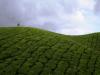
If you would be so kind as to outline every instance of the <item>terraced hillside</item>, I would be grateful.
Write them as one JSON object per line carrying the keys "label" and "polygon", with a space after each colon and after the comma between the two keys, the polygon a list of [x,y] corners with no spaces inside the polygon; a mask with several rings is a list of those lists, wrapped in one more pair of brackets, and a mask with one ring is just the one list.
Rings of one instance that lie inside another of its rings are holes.
{"label": "terraced hillside", "polygon": [[91,48],[96,49],[97,52],[97,50],[100,51],[100,33],[93,33],[91,34],[84,35],[78,36],[73,36],[69,37],[76,41],[87,46]]}
{"label": "terraced hillside", "polygon": [[50,32],[47,31],[34,28],[16,27],[14,28],[0,28],[0,75],[100,75],[100,50],[99,45],[100,37],[99,39],[100,33],[91,34],[87,35],[79,36],[67,36]]}

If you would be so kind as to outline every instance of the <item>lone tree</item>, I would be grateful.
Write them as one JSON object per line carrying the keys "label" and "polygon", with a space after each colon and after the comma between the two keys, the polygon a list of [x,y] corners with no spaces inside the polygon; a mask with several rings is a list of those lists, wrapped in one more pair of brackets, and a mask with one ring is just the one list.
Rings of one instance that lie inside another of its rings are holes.
{"label": "lone tree", "polygon": [[17,26],[19,27],[20,25],[18,22]]}

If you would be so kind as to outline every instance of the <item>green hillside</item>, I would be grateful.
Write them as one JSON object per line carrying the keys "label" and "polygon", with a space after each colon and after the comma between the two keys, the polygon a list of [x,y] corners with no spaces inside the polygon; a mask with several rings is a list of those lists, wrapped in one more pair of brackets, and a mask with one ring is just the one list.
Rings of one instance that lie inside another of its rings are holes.
{"label": "green hillside", "polygon": [[13,27],[3,28],[4,27],[0,28],[0,75],[100,75],[100,42],[100,33],[97,33],[79,36],[68,36],[55,33],[47,31],[34,28],[22,27]]}
{"label": "green hillside", "polygon": [[89,47],[93,49],[96,49],[97,52],[97,50],[100,51],[100,33],[91,33],[93,34],[89,34],[80,36],[75,36],[69,37],[76,41]]}

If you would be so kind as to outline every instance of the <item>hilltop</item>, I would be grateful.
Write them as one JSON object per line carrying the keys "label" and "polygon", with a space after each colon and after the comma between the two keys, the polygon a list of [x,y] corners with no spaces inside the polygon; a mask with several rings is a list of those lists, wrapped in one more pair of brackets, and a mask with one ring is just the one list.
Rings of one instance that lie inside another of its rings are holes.
{"label": "hilltop", "polygon": [[96,33],[85,35],[74,36],[58,34],[56,33],[43,30],[35,28],[25,27],[7,27],[5,28],[1,27],[0,30],[0,75],[100,75],[100,46],[99,48],[100,44],[100,33]]}

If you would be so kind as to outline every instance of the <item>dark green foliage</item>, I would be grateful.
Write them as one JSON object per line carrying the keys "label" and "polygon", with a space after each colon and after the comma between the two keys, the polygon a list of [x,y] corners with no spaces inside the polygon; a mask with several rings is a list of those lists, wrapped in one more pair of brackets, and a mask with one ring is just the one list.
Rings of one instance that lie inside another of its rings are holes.
{"label": "dark green foliage", "polygon": [[100,75],[100,38],[100,33],[96,33],[87,35],[77,36],[67,36],[50,32],[44,30],[40,30],[35,28],[31,28],[19,27],[12,28],[8,27],[10,28],[0,28],[0,75]]}

